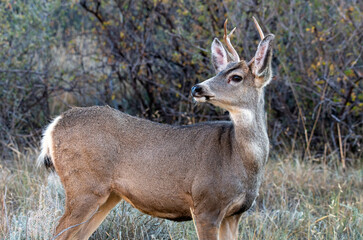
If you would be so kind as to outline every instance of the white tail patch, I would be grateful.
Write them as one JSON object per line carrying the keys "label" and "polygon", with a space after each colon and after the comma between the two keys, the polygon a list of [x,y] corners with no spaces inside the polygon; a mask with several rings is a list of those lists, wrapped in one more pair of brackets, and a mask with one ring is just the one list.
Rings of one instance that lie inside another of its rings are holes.
{"label": "white tail patch", "polygon": [[37,166],[39,167],[43,162],[45,157],[46,157],[48,154],[51,158],[53,162],[53,158],[52,155],[53,151],[52,146],[53,146],[52,139],[52,135],[54,128],[57,124],[58,122],[61,118],[61,116],[58,116],[49,124],[43,133],[43,136],[41,142],[41,151],[39,156],[37,160]]}

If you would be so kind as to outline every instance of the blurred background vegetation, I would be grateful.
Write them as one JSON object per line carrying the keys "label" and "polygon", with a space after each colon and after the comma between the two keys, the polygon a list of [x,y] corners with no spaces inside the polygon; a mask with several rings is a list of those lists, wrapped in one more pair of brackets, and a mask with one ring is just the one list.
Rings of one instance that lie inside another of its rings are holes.
{"label": "blurred background vegetation", "polygon": [[228,114],[222,110],[208,105],[195,105],[190,96],[190,87],[214,75],[214,71],[210,61],[210,46],[214,37],[222,38],[224,20],[229,19],[229,30],[236,25],[237,29],[232,41],[240,55],[247,61],[253,58],[259,39],[251,17],[256,16],[266,34],[270,32],[276,35],[273,64],[274,79],[266,89],[266,105],[272,154],[295,154],[308,161],[337,164],[343,167],[362,163],[363,109],[363,66],[362,55],[363,49],[362,2],[335,0],[324,1],[280,0],[273,1],[255,0],[233,1],[228,0],[194,1],[149,0],[135,1],[77,1],[1,0],[0,5],[0,147],[3,160],[11,153],[25,148],[38,146],[41,131],[51,118],[73,106],[109,105],[122,111],[158,122],[180,125],[209,120],[228,119]]}
{"label": "blurred background vegetation", "polygon": [[[245,0],[241,1],[221,0],[197,1],[147,0],[77,1],[55,0],[0,0],[0,239],[50,239],[58,220],[64,210],[64,190],[50,179],[44,184],[49,174],[33,165],[37,156],[41,131],[52,118],[73,106],[108,105],[131,114],[159,122],[178,125],[210,120],[228,120],[228,113],[207,104],[196,105],[190,96],[190,87],[214,75],[214,70],[210,61],[210,46],[214,37],[223,38],[223,20],[229,19],[228,29],[237,26],[232,42],[242,57],[248,62],[254,55],[260,39],[251,19],[255,15],[264,31],[276,34],[273,64],[274,79],[266,89],[266,106],[271,144],[271,161],[267,162],[265,177],[256,203],[243,217],[240,225],[241,239],[362,239],[363,219],[363,163],[362,159],[363,129],[363,13],[363,1],[351,0],[304,1],[300,0]],[[196,239],[193,223],[175,223],[141,214],[124,202],[116,207],[91,239]]]}

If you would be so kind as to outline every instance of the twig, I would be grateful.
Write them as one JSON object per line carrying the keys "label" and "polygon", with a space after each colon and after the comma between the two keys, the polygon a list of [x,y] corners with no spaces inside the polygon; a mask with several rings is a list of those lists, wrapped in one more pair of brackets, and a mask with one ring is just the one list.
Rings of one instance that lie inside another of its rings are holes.
{"label": "twig", "polygon": [[323,157],[324,155],[323,161],[324,159],[324,164],[326,167],[327,161],[327,143],[325,143],[324,146],[324,154]]}
{"label": "twig", "polygon": [[322,105],[325,97],[325,93],[328,85],[328,81],[326,81],[322,94],[320,100],[320,104],[318,108],[318,110],[313,127],[310,134],[305,151],[306,152],[310,152],[310,145],[315,129],[320,116]]}
{"label": "twig", "polygon": [[[293,155],[295,149],[295,145],[298,131],[298,128],[299,127],[297,127],[295,131],[292,143],[292,145],[288,159],[291,159]],[[298,121],[297,126],[298,126],[299,126],[300,118],[301,117],[298,117]]]}
{"label": "twig", "polygon": [[5,214],[5,219],[7,226],[7,230],[10,231],[10,227],[9,220],[7,214],[6,198],[7,192],[7,186],[5,186],[5,191],[3,201],[4,210]]}
{"label": "twig", "polygon": [[[297,98],[297,96],[295,92],[295,90],[292,90],[294,98],[297,104],[298,110],[302,124],[304,129],[304,133],[306,145],[308,143],[308,139],[307,130],[304,118],[305,118],[303,114],[302,110],[300,106],[300,104]],[[310,151],[308,148],[307,154],[308,152],[309,160],[311,157]],[[291,89],[293,89],[292,87]],[[290,84],[291,86],[291,83]]]}
{"label": "twig", "polygon": [[340,127],[339,123],[337,123],[338,135],[340,153],[341,159],[343,169],[344,171],[346,167],[345,163],[345,159],[343,151],[342,143],[341,134]]}
{"label": "twig", "polygon": [[[305,123],[304,116],[302,109],[299,102],[297,94],[293,85],[289,78],[287,78],[287,80],[292,91],[293,96],[297,106],[300,118],[304,129],[304,133],[306,144],[308,143],[308,139],[307,130]],[[289,73],[289,71],[288,69],[282,61],[281,64],[283,68],[286,73]],[[311,158],[311,155],[309,150],[309,148],[307,152],[309,156],[309,158]]]}
{"label": "twig", "polygon": [[69,230],[80,225],[87,223],[97,212],[99,208],[99,207],[98,205],[96,209],[93,213],[87,220],[81,223],[73,225],[63,230],[62,231],[52,238],[52,240],[54,240],[60,236],[60,235]]}
{"label": "twig", "polygon": [[193,223],[197,234],[198,240],[199,238],[198,230],[196,225],[195,216],[193,212],[193,210],[191,207],[190,210],[192,217]]}
{"label": "twig", "polygon": [[25,74],[23,73],[30,74],[42,75],[46,75],[49,73],[45,72],[41,72],[29,70],[15,69],[0,69],[0,72],[3,73],[16,73]]}

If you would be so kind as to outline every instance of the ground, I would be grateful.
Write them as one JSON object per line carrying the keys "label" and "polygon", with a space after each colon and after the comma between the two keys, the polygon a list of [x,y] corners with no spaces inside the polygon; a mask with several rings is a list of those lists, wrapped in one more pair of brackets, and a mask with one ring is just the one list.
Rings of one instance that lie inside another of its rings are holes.
{"label": "ground", "polygon": [[[265,179],[260,191],[260,195],[256,203],[242,218],[240,224],[240,239],[363,239],[363,168],[349,167],[344,171],[336,164],[326,164],[302,161],[298,158],[290,155],[289,157],[275,157],[268,162],[265,172]],[[29,149],[22,153],[15,150],[12,158],[0,160],[0,213],[0,239],[50,239],[54,228],[63,211],[64,192],[56,177],[50,177],[44,169],[35,167],[37,150]],[[196,234],[192,222],[175,223],[170,221],[154,218],[140,213],[125,202],[121,202],[110,214],[90,239],[196,239]]]}

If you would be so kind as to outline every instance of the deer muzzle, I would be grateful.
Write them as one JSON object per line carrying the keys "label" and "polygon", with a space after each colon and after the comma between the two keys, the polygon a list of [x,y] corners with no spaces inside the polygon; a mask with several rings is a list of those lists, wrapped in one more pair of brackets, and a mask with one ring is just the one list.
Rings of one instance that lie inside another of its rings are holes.
{"label": "deer muzzle", "polygon": [[204,102],[210,100],[213,96],[208,95],[204,89],[200,84],[196,84],[196,85],[192,87],[191,92],[191,94],[196,101],[199,102]]}

